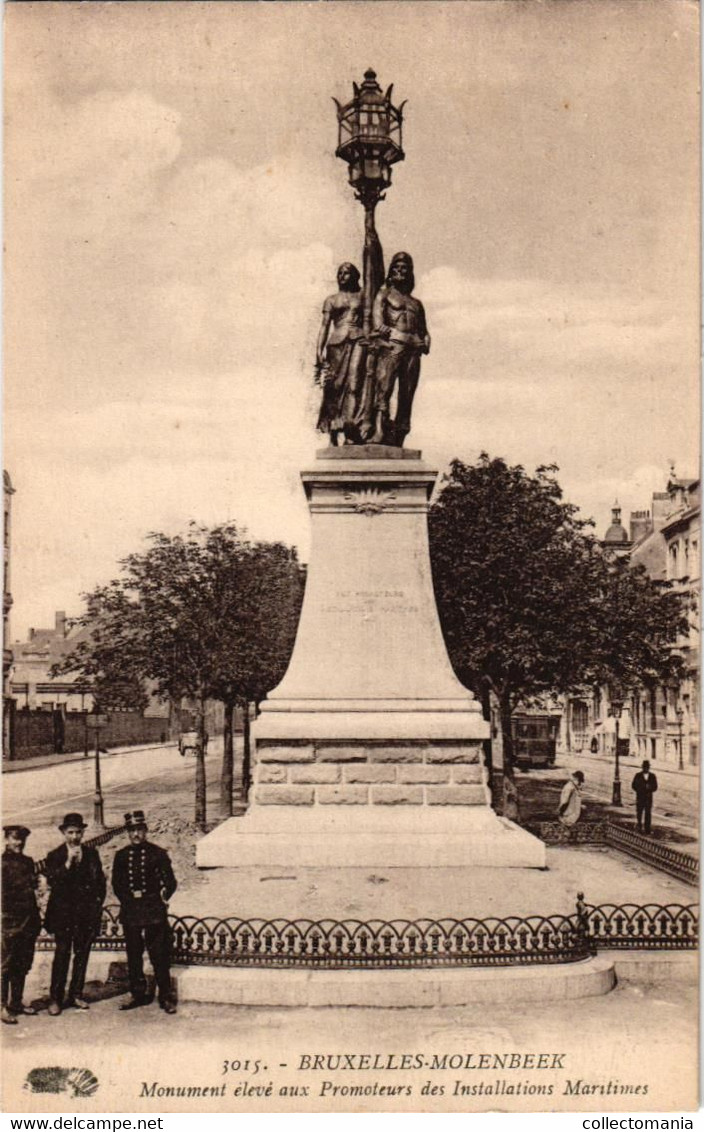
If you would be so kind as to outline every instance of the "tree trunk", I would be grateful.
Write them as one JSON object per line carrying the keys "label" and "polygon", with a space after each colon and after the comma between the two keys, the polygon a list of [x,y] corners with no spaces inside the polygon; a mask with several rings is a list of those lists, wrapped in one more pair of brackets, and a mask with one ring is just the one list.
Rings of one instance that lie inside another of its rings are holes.
{"label": "tree trunk", "polygon": [[243,768],[242,772],[243,782],[243,799],[246,805],[247,803],[251,782],[251,745],[250,714],[249,701],[245,700],[243,704]]}
{"label": "tree trunk", "polygon": [[511,821],[520,822],[520,810],[518,794],[514,777],[514,749],[511,725],[511,721],[513,706],[510,694],[502,693],[499,697],[499,713],[503,758],[503,815]]}
{"label": "tree trunk", "polygon": [[489,720],[491,737],[489,741],[491,754],[490,765],[492,804],[497,814],[502,815],[504,811],[504,788],[505,782],[504,771],[503,732],[499,701],[493,689],[486,689],[487,716]]}
{"label": "tree trunk", "polygon": [[514,750],[511,723],[513,709],[510,694],[502,693],[499,698],[499,711],[502,735],[502,740],[504,771],[504,775],[512,779],[514,775]]}
{"label": "tree trunk", "polygon": [[234,702],[224,701],[224,710],[223,755],[220,789],[220,802],[221,814],[225,817],[232,816],[233,812],[234,751],[234,713],[235,707]]}
{"label": "tree trunk", "polygon": [[199,695],[197,699],[197,721],[198,743],[196,751],[195,784],[195,823],[200,830],[205,831],[206,827],[206,786],[205,763],[205,696]]}
{"label": "tree trunk", "polygon": [[169,695],[168,702],[168,733],[170,741],[178,740],[180,733],[180,715],[178,705],[173,697]]}

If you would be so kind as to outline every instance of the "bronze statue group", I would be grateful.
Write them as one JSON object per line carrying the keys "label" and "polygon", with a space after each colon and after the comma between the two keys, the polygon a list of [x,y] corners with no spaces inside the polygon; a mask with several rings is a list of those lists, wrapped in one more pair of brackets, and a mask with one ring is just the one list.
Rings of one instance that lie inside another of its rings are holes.
{"label": "bronze statue group", "polygon": [[420,357],[429,352],[430,344],[423,304],[412,295],[414,284],[413,261],[406,252],[393,255],[385,281],[376,289],[371,314],[371,327],[364,329],[364,296],[360,286],[360,273],[352,263],[342,263],[337,274],[339,291],[325,300],[317,348],[316,371],[324,391],[317,428],[329,434],[332,444],[380,444],[402,447],[411,425],[411,411],[420,373]]}
{"label": "bronze statue group", "polygon": [[[68,813],[59,827],[64,841],[37,864],[23,852],[30,830],[21,824],[4,825],[5,845],[2,860],[2,1023],[16,1026],[18,1016],[36,1016],[37,1010],[23,1001],[25,981],[34,961],[35,945],[42,926],[38,898],[48,890],[43,928],[56,939],[51,973],[48,1015],[58,1017],[65,1008],[90,1009],[83,996],[90,950],[99,932],[107,884],[97,849],[82,843],[86,826],[80,813]],[[142,964],[145,947],[153,966],[159,1005],[168,1015],[176,1012],[170,973],[170,930],[168,920],[168,902],[178,886],[166,851],[147,840],[147,826],[144,812],[139,809],[124,815],[129,844],[115,854],[111,884],[119,902],[127,955],[130,997],[119,1005],[121,1010],[132,1010],[152,1002]]]}

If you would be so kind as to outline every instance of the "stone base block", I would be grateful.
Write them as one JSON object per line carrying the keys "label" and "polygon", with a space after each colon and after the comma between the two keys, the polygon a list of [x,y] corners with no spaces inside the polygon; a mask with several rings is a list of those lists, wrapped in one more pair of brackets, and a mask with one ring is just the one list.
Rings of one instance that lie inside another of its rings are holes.
{"label": "stone base block", "polygon": [[258,749],[275,744],[307,745],[340,744],[349,741],[356,745],[363,745],[365,741],[398,743],[407,740],[416,743],[478,743],[489,737],[489,724],[483,719],[478,705],[470,701],[466,692],[464,699],[428,701],[421,703],[400,699],[385,701],[309,701],[303,707],[299,701],[264,701],[262,713],[253,726],[252,731]]}
{"label": "stone base block", "polygon": [[177,972],[179,1002],[195,1001],[225,1003],[256,1007],[374,1007],[388,1008],[458,1006],[472,1003],[539,1002],[567,1000],[604,995],[614,988],[615,980],[613,961],[596,957],[581,962],[528,968],[475,969],[343,970],[276,970],[191,967]]}
{"label": "stone base block", "polygon": [[297,867],[418,868],[465,866],[533,868],[546,868],[546,844],[485,806],[449,805],[317,806],[253,806],[244,817],[229,819],[197,843],[196,863],[201,868],[262,866],[288,869]]}

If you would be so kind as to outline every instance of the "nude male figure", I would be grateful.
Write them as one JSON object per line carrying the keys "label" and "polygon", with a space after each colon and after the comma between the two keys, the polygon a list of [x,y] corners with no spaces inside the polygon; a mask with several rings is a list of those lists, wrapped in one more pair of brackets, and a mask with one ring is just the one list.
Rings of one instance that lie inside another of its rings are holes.
{"label": "nude male figure", "polygon": [[[377,294],[373,309],[373,329],[377,351],[375,409],[375,431],[372,441],[401,447],[410,429],[412,404],[420,373],[420,357],[431,349],[423,304],[411,295],[414,285],[413,262],[409,253],[399,252],[391,260],[386,280]],[[397,404],[395,421],[390,419],[390,401],[397,386]]]}

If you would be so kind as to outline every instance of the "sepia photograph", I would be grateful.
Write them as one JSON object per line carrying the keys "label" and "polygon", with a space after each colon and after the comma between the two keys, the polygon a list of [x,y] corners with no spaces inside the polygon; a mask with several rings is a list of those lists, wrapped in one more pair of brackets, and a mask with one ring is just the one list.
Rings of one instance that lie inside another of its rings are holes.
{"label": "sepia photograph", "polygon": [[700,357],[700,11],[695,0],[201,0],[8,0],[4,8],[4,464],[2,990],[2,1112],[136,1115],[146,1130],[160,1114],[329,1113],[660,1114],[659,1128],[690,1129],[699,1103]]}

